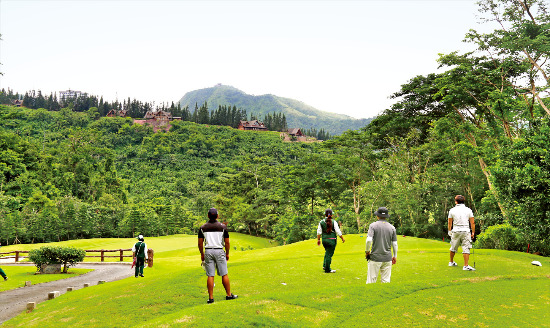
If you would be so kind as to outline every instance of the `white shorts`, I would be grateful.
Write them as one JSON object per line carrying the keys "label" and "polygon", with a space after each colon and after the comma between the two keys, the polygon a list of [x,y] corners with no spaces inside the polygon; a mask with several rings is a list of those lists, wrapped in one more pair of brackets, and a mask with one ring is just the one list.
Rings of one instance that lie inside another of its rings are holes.
{"label": "white shorts", "polygon": [[472,248],[471,241],[471,233],[466,231],[460,231],[456,232],[452,232],[451,242],[451,246],[450,251],[456,254],[458,246],[462,246],[462,253],[465,254],[470,254],[470,251],[468,251]]}

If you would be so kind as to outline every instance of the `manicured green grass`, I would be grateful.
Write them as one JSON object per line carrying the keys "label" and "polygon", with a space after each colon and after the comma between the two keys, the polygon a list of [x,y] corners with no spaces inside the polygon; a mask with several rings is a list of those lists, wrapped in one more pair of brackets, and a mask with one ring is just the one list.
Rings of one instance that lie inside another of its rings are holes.
{"label": "manicured green grass", "polygon": [[25,281],[30,281],[33,285],[46,282],[68,278],[83,274],[93,270],[89,269],[83,269],[69,268],[69,269],[67,274],[35,274],[36,270],[36,266],[24,266],[0,265],[8,277],[8,281],[3,281],[0,276],[0,292],[25,286]]}
{"label": "manicured green grass", "polygon": [[[21,315],[3,324],[7,327],[47,327],[59,324],[82,327],[128,327],[138,325],[149,327],[222,327],[226,326],[313,327],[337,326],[388,327],[430,327],[451,326],[494,327],[550,327],[550,259],[522,253],[493,250],[475,250],[476,272],[461,271],[462,258],[459,253],[455,259],[460,267],[448,267],[448,243],[407,237],[399,237],[398,263],[392,268],[392,283],[366,285],[365,235],[347,235],[345,243],[338,243],[333,261],[334,274],[324,274],[321,267],[324,250],[313,240],[277,247],[265,247],[271,245],[268,241],[234,233],[231,236],[232,245],[245,248],[248,242],[254,250],[236,251],[232,248],[229,264],[229,274],[232,292],[239,295],[238,300],[226,301],[220,277],[216,277],[215,304],[207,305],[206,278],[202,270],[196,244],[196,236],[177,236],[145,239],[155,251],[155,265],[145,270],[145,278],[132,278],[79,290],[39,305],[34,312]],[[532,266],[530,262],[535,259],[543,263],[542,267]]]}
{"label": "manicured green grass", "polygon": [[[6,252],[18,250],[23,251],[28,251],[39,248],[46,245],[53,246],[59,246],[74,247],[86,250],[102,250],[131,249],[133,245],[138,241],[134,238],[106,238],[104,239],[84,239],[59,242],[31,244],[21,244],[6,246],[0,248],[1,252]],[[162,253],[164,258],[171,257],[179,257],[197,254],[197,237],[186,235],[171,235],[173,236],[151,237],[146,237],[145,240],[147,247],[153,249],[156,254]],[[241,234],[235,234],[239,238],[231,238],[230,244],[232,252],[238,252],[274,246],[277,244],[267,239]],[[114,258],[105,258],[105,262],[119,262],[118,252],[116,253],[105,253],[105,255],[117,256]],[[86,258],[85,262],[99,262],[100,258]],[[132,262],[132,257],[125,257],[123,262]],[[132,255],[129,251],[123,255]],[[91,255],[101,255],[98,253],[91,253]]]}

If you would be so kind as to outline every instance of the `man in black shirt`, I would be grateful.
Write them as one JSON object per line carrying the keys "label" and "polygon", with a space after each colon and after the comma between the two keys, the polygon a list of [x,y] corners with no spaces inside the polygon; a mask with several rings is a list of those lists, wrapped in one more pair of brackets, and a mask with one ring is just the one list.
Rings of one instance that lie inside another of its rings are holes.
{"label": "man in black shirt", "polygon": [[208,212],[209,221],[200,227],[198,235],[198,247],[201,254],[201,260],[204,265],[207,277],[207,285],[209,296],[208,304],[214,303],[213,295],[214,279],[216,268],[219,276],[222,276],[222,283],[226,292],[226,300],[236,299],[239,296],[231,294],[227,266],[227,262],[229,259],[229,249],[230,251],[229,235],[226,226],[217,221],[218,213],[215,208],[211,208]]}

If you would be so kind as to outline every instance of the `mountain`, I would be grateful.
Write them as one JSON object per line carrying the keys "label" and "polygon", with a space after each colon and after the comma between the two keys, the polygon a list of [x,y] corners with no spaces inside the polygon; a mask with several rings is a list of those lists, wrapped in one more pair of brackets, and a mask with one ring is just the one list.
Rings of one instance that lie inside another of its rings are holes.
{"label": "mountain", "polygon": [[217,109],[219,105],[226,106],[235,106],[246,111],[249,115],[253,114],[261,120],[269,113],[285,113],[288,128],[294,128],[309,129],[314,128],[318,130],[323,129],[333,135],[338,135],[349,129],[356,130],[367,125],[373,119],[356,119],[346,115],[322,111],[297,100],[275,96],[270,94],[257,96],[247,94],[236,88],[229,86],[219,84],[213,87],[192,91],[187,93],[181,98],[179,102],[182,107],[187,106],[193,111],[196,103],[200,107],[206,100],[209,110],[213,110]]}

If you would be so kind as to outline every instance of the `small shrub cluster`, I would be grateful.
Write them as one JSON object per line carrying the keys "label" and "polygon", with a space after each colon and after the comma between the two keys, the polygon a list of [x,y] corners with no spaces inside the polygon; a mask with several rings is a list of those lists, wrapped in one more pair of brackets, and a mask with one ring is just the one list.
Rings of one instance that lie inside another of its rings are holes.
{"label": "small shrub cluster", "polygon": [[524,246],[523,238],[518,229],[505,222],[504,224],[495,225],[490,227],[484,232],[477,236],[477,240],[475,244],[475,248],[481,248],[498,249],[516,251],[521,251]]}
{"label": "small shrub cluster", "polygon": [[45,246],[40,247],[42,248],[31,250],[29,253],[29,260],[34,263],[39,271],[43,264],[58,264],[60,263],[64,265],[63,273],[67,273],[67,268],[79,262],[83,261],[85,254],[84,250],[73,247]]}

